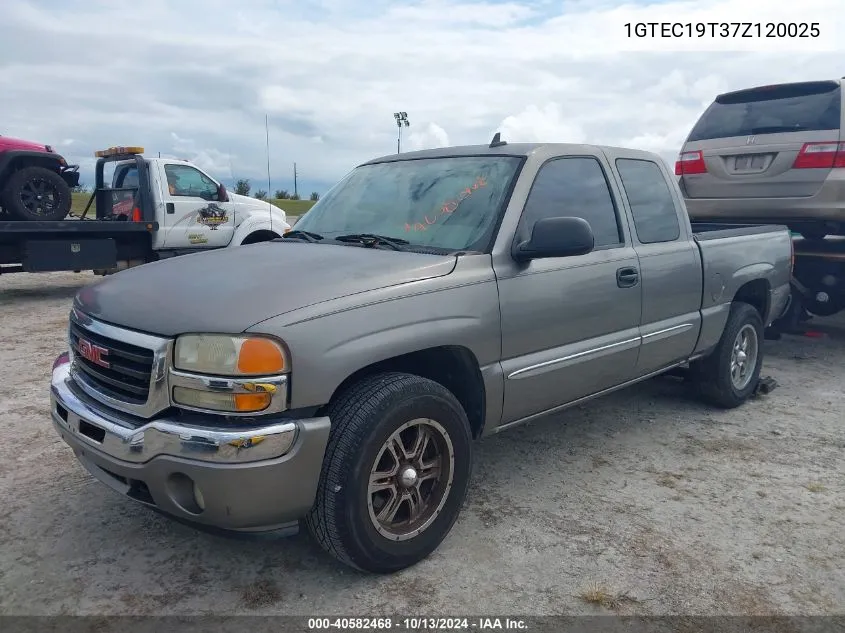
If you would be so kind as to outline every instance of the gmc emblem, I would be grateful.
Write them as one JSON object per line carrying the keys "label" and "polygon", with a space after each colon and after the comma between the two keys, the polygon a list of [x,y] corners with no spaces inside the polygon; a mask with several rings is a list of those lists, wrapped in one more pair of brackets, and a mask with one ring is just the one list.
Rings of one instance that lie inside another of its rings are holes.
{"label": "gmc emblem", "polygon": [[108,349],[94,344],[82,338],[78,338],[77,345],[77,350],[80,356],[86,360],[96,365],[106,368],[110,368],[110,363],[106,359],[108,355]]}

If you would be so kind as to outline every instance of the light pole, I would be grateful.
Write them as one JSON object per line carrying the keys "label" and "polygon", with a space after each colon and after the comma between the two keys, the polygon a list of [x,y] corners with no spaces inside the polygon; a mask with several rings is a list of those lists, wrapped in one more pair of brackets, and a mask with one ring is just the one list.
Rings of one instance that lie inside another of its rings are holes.
{"label": "light pole", "polygon": [[409,127],[409,122],[407,112],[395,112],[394,117],[398,128],[397,149],[397,154],[401,153],[401,134],[403,123],[405,127]]}

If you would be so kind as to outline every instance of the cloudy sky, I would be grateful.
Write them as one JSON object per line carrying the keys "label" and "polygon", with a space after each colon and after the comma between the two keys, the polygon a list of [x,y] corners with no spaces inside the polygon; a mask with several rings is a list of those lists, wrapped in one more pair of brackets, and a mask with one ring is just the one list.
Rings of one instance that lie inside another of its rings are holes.
{"label": "cloudy sky", "polygon": [[[55,144],[73,162],[80,163],[89,183],[93,150],[116,144],[141,144],[149,151],[191,159],[228,184],[244,176],[266,190],[265,113],[269,118],[273,187],[292,188],[293,162],[298,164],[300,194],[324,190],[360,161],[397,151],[393,111],[407,111],[412,126],[404,133],[403,149],[487,142],[497,130],[509,141],[596,142],[650,149],[672,161],[690,126],[719,91],[792,80],[837,78],[845,74],[845,8],[840,0],[649,1],[643,0],[516,0],[510,1],[438,0],[414,1],[354,0],[0,0],[0,134]],[[628,38],[625,23],[654,22],[818,22],[818,38]]]}

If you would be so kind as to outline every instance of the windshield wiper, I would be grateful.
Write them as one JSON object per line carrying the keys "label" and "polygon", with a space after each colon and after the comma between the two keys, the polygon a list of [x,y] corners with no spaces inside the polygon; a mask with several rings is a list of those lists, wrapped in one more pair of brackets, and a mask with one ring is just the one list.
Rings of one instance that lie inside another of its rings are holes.
{"label": "windshield wiper", "polygon": [[378,245],[384,245],[396,250],[403,250],[402,247],[409,244],[408,240],[367,233],[360,233],[358,234],[350,234],[338,236],[332,239],[342,242],[353,242],[362,244],[363,246],[372,248]]}
{"label": "windshield wiper", "polygon": [[291,230],[284,234],[283,238],[301,239],[310,243],[315,243],[325,238],[321,235],[313,232],[298,230]]}

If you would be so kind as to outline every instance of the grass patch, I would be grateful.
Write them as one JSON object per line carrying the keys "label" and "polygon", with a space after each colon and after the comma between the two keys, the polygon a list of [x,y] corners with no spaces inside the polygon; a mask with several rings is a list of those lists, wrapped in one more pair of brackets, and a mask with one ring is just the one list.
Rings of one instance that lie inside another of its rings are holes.
{"label": "grass patch", "polygon": [[282,599],[282,595],[276,584],[272,580],[266,579],[262,579],[244,587],[241,593],[241,599],[244,605],[252,609],[272,606]]}
{"label": "grass patch", "polygon": [[586,603],[612,610],[616,610],[626,604],[636,604],[642,602],[632,596],[627,592],[619,593],[614,593],[604,586],[597,583],[593,583],[587,589],[577,596]]}
{"label": "grass patch", "polygon": [[[302,215],[316,203],[310,200],[278,200],[274,199],[269,201],[276,206],[284,210],[287,215],[297,217]],[[72,198],[71,215],[80,216],[84,210],[91,196],[91,193],[72,193]],[[94,203],[87,214],[89,218],[94,217]]]}
{"label": "grass patch", "polygon": [[287,215],[294,216],[301,216],[311,208],[316,202],[309,200],[289,200],[275,199],[270,201],[271,203],[285,211]]}

